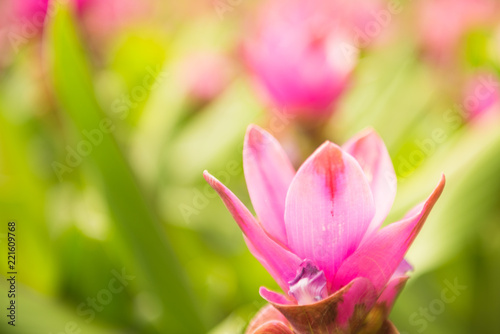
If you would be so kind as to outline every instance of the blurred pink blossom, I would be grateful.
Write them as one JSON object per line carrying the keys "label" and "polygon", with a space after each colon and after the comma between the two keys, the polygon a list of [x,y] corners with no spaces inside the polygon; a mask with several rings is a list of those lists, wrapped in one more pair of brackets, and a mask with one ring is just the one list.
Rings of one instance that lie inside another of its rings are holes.
{"label": "blurred pink blossom", "polygon": [[213,99],[225,89],[233,75],[234,69],[232,62],[227,56],[219,52],[213,51],[199,51],[188,56],[181,62],[180,67],[182,82],[191,97],[201,102],[207,102]]}
{"label": "blurred pink blossom", "polygon": [[87,4],[93,1],[91,0],[71,0],[67,1],[55,0],[7,0],[3,5],[2,26],[7,27],[12,30],[21,35],[20,38],[30,39],[36,34],[41,32],[45,24],[45,21],[48,15],[54,15],[55,12],[58,5],[64,3],[71,3],[71,5],[75,6],[76,11],[80,14]]}
{"label": "blurred pink blossom", "polygon": [[151,1],[147,0],[72,0],[77,2],[77,7],[80,13],[80,19],[88,36],[96,36],[102,39],[115,34],[120,30],[137,22],[146,20],[151,13],[152,7]]}
{"label": "blurred pink blossom", "polygon": [[333,5],[325,1],[275,0],[266,3],[260,11],[244,44],[244,57],[248,66],[257,82],[260,91],[267,101],[276,106],[279,110],[284,109],[305,119],[329,116],[332,105],[345,89],[352,71],[357,62],[357,50],[350,37],[349,32],[335,13]]}
{"label": "blurred pink blossom", "polygon": [[392,16],[399,10],[389,6],[385,8],[382,2],[377,0],[334,1],[318,0],[307,1],[295,0],[272,0],[264,3],[253,20],[243,47],[245,61],[256,83],[257,89],[266,102],[273,106],[272,110],[284,111],[289,115],[298,116],[297,120],[320,121],[329,116],[334,111],[336,102],[349,85],[351,74],[357,64],[359,49],[372,45],[388,27],[392,20]]}
{"label": "blurred pink blossom", "polygon": [[0,27],[3,32],[3,39],[0,43],[16,52],[40,35],[48,19],[55,15],[60,5],[68,3],[73,6],[83,29],[88,36],[94,37],[100,39],[105,35],[112,34],[134,19],[145,15],[148,10],[147,1],[133,0],[7,0],[1,6],[0,23]]}

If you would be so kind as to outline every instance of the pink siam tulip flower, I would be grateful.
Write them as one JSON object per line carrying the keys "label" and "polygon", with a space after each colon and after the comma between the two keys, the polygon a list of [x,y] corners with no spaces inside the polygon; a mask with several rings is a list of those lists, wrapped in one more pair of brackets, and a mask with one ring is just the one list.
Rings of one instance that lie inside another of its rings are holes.
{"label": "pink siam tulip flower", "polygon": [[236,196],[215,178],[205,171],[205,179],[216,190],[242,230],[249,249],[267,270],[286,294],[280,294],[261,287],[259,294],[273,306],[264,308],[249,326],[248,333],[357,333],[362,330],[368,333],[393,333],[397,332],[387,318],[394,301],[408,278],[406,273],[411,267],[404,259],[405,254],[420,230],[444,186],[444,175],[428,199],[412,210],[402,220],[380,229],[394,201],[396,191],[394,170],[383,140],[372,130],[366,130],[340,147],[327,141],[316,150],[296,172],[278,142],[270,134],[255,126],[250,126],[246,134],[243,159],[245,175],[250,196],[258,218],[254,217]]}
{"label": "pink siam tulip flower", "polygon": [[292,113],[302,119],[312,120],[329,116],[334,103],[346,88],[352,71],[357,62],[357,50],[350,36],[350,30],[340,22],[339,12],[335,10],[333,3],[320,0],[307,1],[295,0],[273,0],[264,5],[254,23],[243,48],[245,61],[254,77],[261,95],[278,110],[286,109],[288,113]]}

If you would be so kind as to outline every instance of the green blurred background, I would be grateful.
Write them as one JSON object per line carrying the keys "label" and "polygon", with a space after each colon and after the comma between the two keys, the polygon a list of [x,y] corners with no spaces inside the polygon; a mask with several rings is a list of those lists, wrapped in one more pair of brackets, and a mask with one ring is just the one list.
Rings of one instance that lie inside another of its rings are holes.
{"label": "green blurred background", "polygon": [[[208,169],[251,207],[242,172],[242,142],[247,125],[254,122],[271,131],[291,153],[296,166],[325,139],[340,143],[367,126],[375,128],[386,142],[398,175],[398,196],[388,221],[393,222],[428,195],[443,171],[447,177],[447,187],[407,257],[415,268],[390,317],[402,333],[498,333],[500,322],[500,124],[499,101],[473,120],[465,116],[464,92],[468,82],[479,74],[498,79],[500,64],[500,28],[494,20],[469,23],[445,62],[435,60],[421,39],[418,2],[400,1],[402,8],[371,47],[362,50],[350,83],[330,118],[312,129],[272,113],[260,98],[241,56],[241,42],[259,1],[136,2],[127,10],[105,11],[115,5],[108,3],[99,10],[85,12],[67,5],[70,1],[59,1],[56,10],[47,14],[43,27],[34,32],[13,26],[8,1],[1,5],[2,35],[0,61],[0,302],[2,312],[0,333],[240,333],[264,302],[257,292],[260,286],[279,288],[245,247],[241,233],[224,206],[204,182],[201,171]],[[15,328],[7,324],[7,222],[16,221],[17,316]],[[452,302],[442,300],[442,291],[456,282],[461,286]],[[441,22],[423,21],[439,30]],[[453,13],[440,17],[444,20],[456,20]]]}

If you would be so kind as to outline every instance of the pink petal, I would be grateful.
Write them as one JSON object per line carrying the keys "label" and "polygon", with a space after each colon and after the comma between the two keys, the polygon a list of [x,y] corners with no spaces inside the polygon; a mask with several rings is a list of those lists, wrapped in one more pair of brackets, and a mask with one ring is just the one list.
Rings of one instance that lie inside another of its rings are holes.
{"label": "pink petal", "polygon": [[249,248],[252,253],[265,267],[270,269],[270,273],[284,291],[288,291],[288,281],[292,280],[296,276],[296,272],[302,261],[295,255],[281,246],[270,238],[245,206],[231,191],[206,171],[204,171],[204,176],[206,180],[219,195],[251,245]]}
{"label": "pink petal", "polygon": [[269,290],[268,289],[264,287],[260,287],[259,292],[262,298],[263,298],[270,303],[274,304],[287,305],[293,305],[297,303],[295,303],[291,301],[286,297],[282,294]]}
{"label": "pink petal", "polygon": [[375,206],[375,214],[365,236],[365,239],[380,227],[390,211],[396,195],[397,182],[393,165],[385,144],[378,134],[372,129],[366,129],[345,143],[342,148],[349,153],[358,161],[366,176],[373,195]]}
{"label": "pink petal", "polygon": [[405,214],[404,219],[411,217],[417,214],[422,210],[426,203],[426,201],[423,201],[415,206],[411,209]]}
{"label": "pink petal", "polygon": [[383,313],[383,318],[387,318],[389,315],[395,301],[401,292],[410,276],[405,275],[409,271],[413,270],[413,266],[404,259],[403,259],[395,271],[381,294],[377,300],[377,307],[381,308]]}
{"label": "pink petal", "polygon": [[393,279],[395,277],[405,276],[408,271],[412,271],[414,269],[412,265],[404,259],[403,259],[397,268],[393,275]]}
{"label": "pink petal", "polygon": [[381,291],[402,261],[405,254],[422,227],[433,206],[443,191],[445,180],[444,174],[439,183],[425,203],[421,211],[413,216],[387,226],[373,235],[362,244],[359,249],[342,264],[335,278],[335,282],[334,287],[338,289],[357,277],[366,277],[373,283],[377,291]]}
{"label": "pink petal", "polygon": [[275,138],[265,131],[254,125],[250,125],[247,130],[243,154],[244,171],[248,189],[253,206],[262,225],[269,235],[284,245],[287,243],[284,218],[286,193],[295,174],[295,171],[285,152]]}
{"label": "pink petal", "polygon": [[[361,321],[363,318],[360,314],[356,314],[356,312],[362,313],[365,312],[367,313],[374,306],[377,296],[376,291],[372,283],[368,280],[364,278],[356,278],[351,282],[352,284],[348,291],[344,294],[342,302],[339,304],[339,309],[338,310],[338,324],[343,327],[347,326],[350,322],[353,322],[353,320]],[[365,309],[361,312],[358,310],[361,305]],[[356,317],[361,317],[358,319]]]}
{"label": "pink petal", "polygon": [[284,324],[288,324],[288,322],[284,316],[270,304],[268,304],[263,307],[258,312],[251,321],[246,330],[245,334],[250,334],[255,333],[256,330],[264,324],[274,321],[280,322]]}
{"label": "pink petal", "polygon": [[326,142],[315,151],[299,169],[290,187],[286,200],[285,219],[289,248],[300,257],[312,260],[318,268],[324,271],[329,286],[339,265],[358,247],[374,214],[374,206],[371,192],[362,170],[353,157],[343,151],[336,145],[330,142]]}
{"label": "pink petal", "polygon": [[388,316],[393,306],[396,299],[404,287],[406,283],[409,278],[408,276],[398,276],[390,279],[389,283],[387,285],[378,299],[376,303],[378,307],[381,307],[384,313],[384,319]]}
{"label": "pink petal", "polygon": [[[275,280],[280,286],[284,292],[289,292],[289,285],[290,279],[284,279],[282,274],[282,270],[281,266],[276,266],[273,260],[269,261],[267,259],[254,245],[244,234],[243,237],[248,248],[251,253],[262,265]],[[291,299],[293,297],[288,297]]]}

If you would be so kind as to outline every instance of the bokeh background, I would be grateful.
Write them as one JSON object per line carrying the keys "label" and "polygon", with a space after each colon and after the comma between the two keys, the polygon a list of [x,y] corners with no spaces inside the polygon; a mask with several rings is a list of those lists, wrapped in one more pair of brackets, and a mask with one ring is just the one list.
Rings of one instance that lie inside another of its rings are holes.
{"label": "bokeh background", "polygon": [[[242,141],[247,125],[254,122],[276,135],[297,167],[324,139],[340,143],[369,125],[386,141],[398,178],[398,195],[388,222],[396,221],[405,211],[425,198],[444,171],[448,179],[445,190],[407,257],[415,268],[390,317],[402,333],[498,333],[500,304],[500,8],[496,0],[373,0],[304,2],[269,0],[158,1],[152,0],[1,0],[0,9],[0,241],[1,333],[240,333],[264,302],[258,293],[259,286],[278,287],[245,247],[241,233],[221,202],[203,181],[202,171],[207,168],[251,207],[242,171]],[[10,220],[17,223],[17,326],[7,325],[7,224]],[[442,295],[455,285],[452,301]]]}

